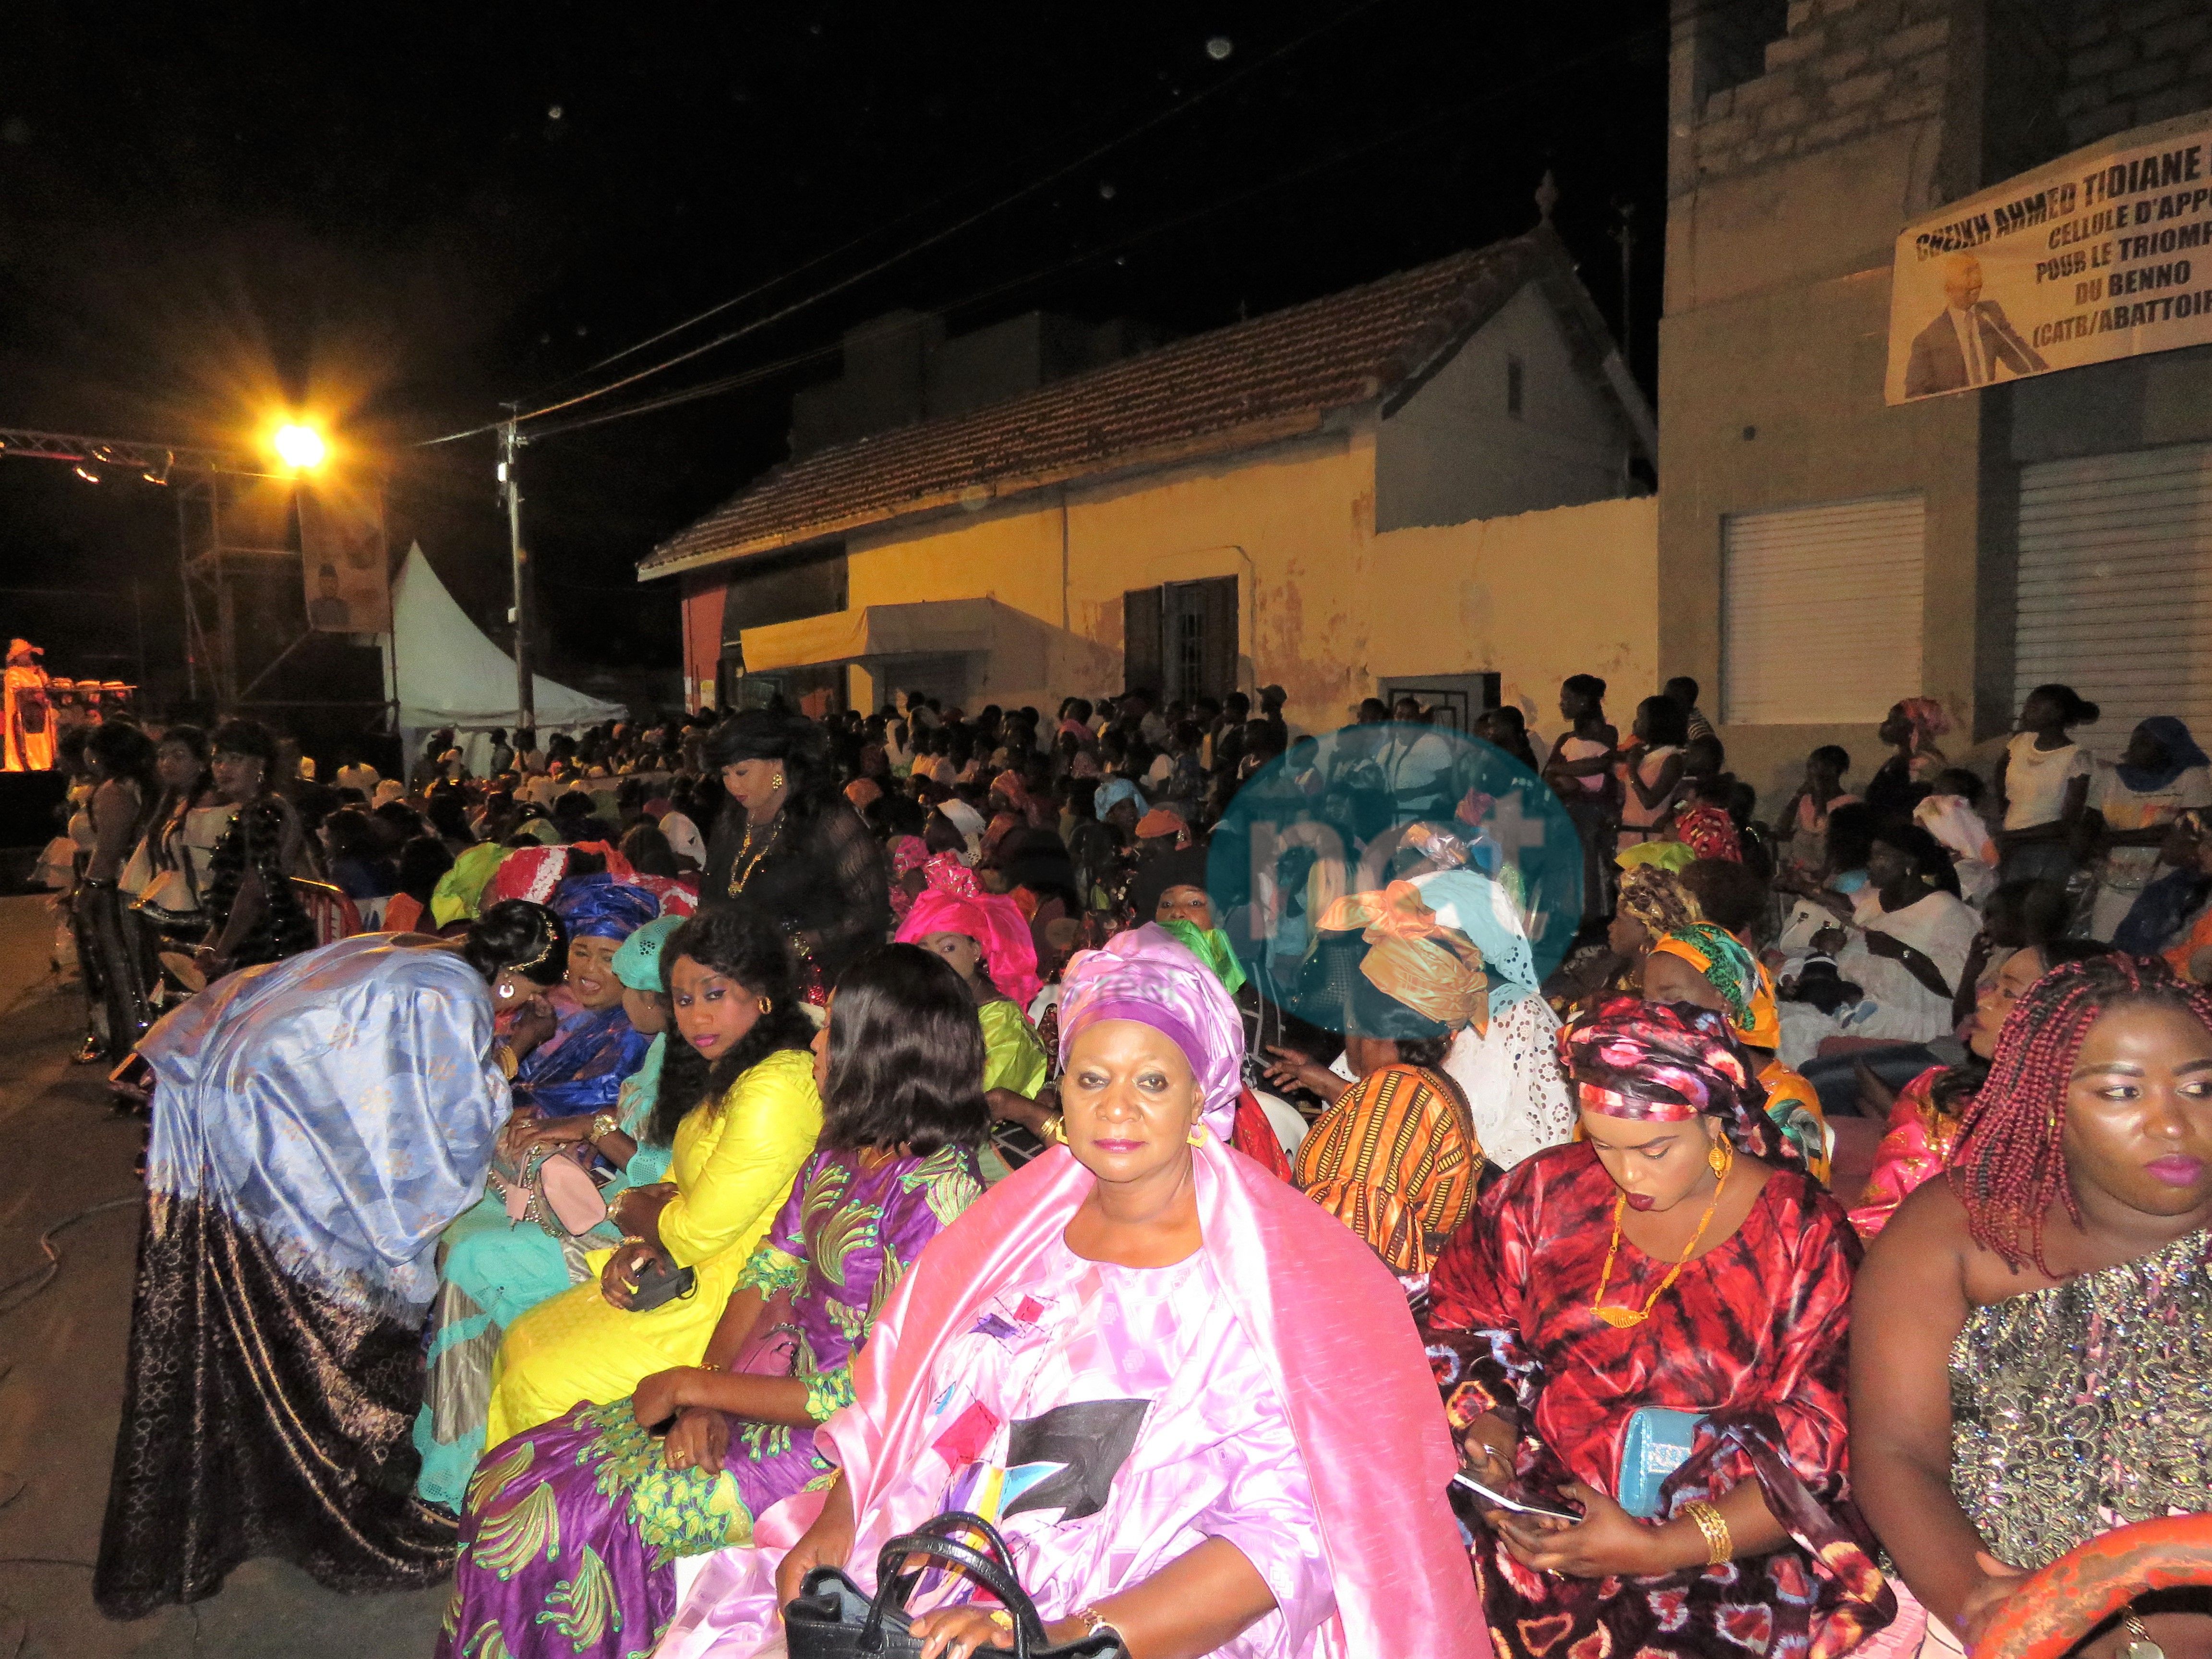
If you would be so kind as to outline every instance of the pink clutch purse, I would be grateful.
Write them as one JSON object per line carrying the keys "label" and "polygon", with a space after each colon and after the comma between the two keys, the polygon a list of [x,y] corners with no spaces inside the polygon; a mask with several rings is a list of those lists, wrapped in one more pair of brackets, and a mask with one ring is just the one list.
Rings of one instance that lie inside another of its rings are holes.
{"label": "pink clutch purse", "polygon": [[499,1188],[511,1222],[532,1221],[555,1239],[580,1238],[606,1223],[609,1210],[599,1186],[584,1164],[580,1147],[541,1145],[532,1147],[519,1169],[505,1157],[495,1159],[489,1178]]}

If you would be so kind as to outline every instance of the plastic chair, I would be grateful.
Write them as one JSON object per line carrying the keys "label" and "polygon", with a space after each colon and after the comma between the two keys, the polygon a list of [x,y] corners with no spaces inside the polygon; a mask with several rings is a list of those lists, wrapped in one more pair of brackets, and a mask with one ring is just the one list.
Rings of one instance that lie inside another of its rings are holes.
{"label": "plastic chair", "polygon": [[1977,1659],[2061,1659],[2081,1638],[2147,1591],[2212,1583],[2212,1513],[2162,1518],[2122,1527],[2093,1539],[2035,1573],[2011,1596],[1974,1651]]}
{"label": "plastic chair", "polygon": [[290,879],[295,895],[314,926],[318,947],[362,933],[364,930],[360,913],[351,898],[335,884],[307,878],[295,877]]}

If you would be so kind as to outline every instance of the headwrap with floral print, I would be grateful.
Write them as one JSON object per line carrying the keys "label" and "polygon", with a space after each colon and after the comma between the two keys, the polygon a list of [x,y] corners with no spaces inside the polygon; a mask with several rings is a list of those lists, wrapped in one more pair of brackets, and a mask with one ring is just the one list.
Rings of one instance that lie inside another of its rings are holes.
{"label": "headwrap with floral print", "polygon": [[1709,1115],[1721,1119],[1727,1138],[1737,1149],[1778,1168],[1803,1168],[1803,1154],[1778,1131],[1764,1110],[1765,1091],[1722,1015],[1713,1011],[1613,995],[1601,1001],[1561,1029],[1561,1061],[1576,1084],[1583,1108],[1606,1115],[1640,1121],[1682,1121]]}

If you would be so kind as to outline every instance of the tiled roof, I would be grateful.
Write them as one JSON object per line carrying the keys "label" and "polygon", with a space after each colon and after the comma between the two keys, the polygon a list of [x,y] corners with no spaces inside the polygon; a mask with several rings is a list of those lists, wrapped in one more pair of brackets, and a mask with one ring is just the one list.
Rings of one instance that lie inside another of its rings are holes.
{"label": "tiled roof", "polygon": [[641,577],[790,545],[990,494],[1084,476],[1156,458],[1234,449],[1309,428],[1328,410],[1376,400],[1419,379],[1533,276],[1572,271],[1564,249],[1547,227],[1532,233],[1146,352],[969,413],[897,428],[812,454],[765,473],[726,502],[659,545],[639,566]]}

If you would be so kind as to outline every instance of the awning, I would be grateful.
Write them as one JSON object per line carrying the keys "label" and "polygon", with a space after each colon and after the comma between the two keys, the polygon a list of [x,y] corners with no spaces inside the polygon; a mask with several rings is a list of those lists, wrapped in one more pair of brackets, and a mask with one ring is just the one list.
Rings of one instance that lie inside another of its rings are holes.
{"label": "awning", "polygon": [[878,605],[818,617],[743,629],[739,637],[746,672],[757,672],[868,660],[879,658],[969,653],[996,653],[1021,645],[1036,648],[1040,621],[995,599],[982,598]]}

